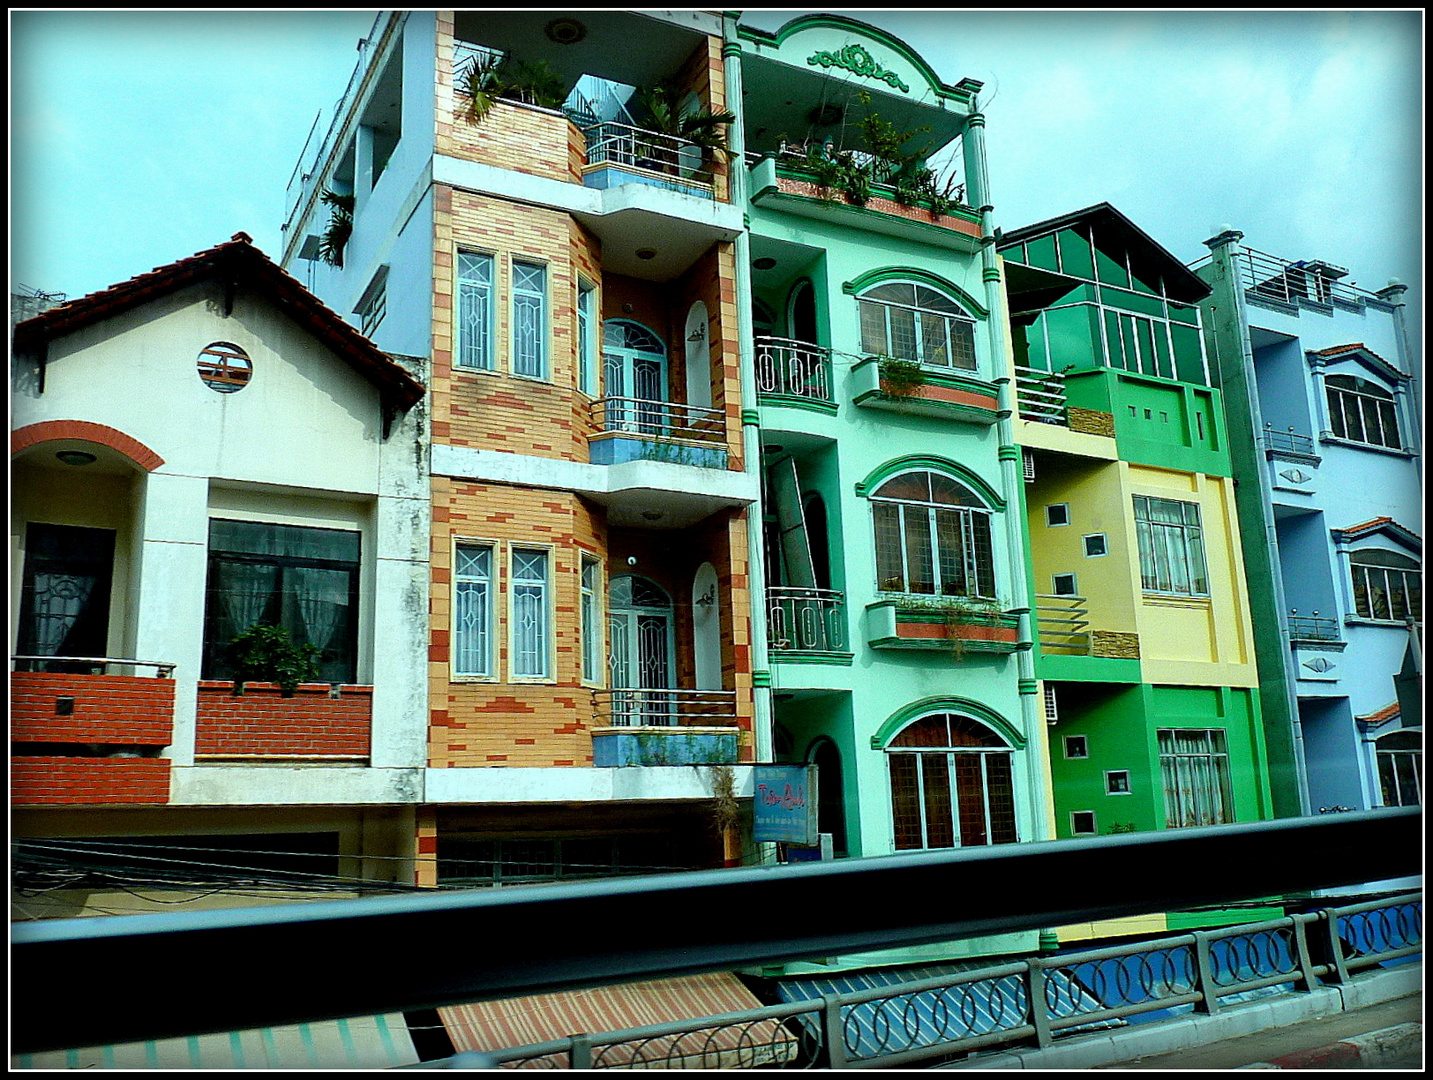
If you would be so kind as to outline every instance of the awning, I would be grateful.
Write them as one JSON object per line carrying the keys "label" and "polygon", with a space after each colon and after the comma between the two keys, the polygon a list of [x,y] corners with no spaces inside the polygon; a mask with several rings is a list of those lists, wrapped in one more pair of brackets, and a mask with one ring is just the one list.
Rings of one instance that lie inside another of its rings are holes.
{"label": "awning", "polygon": [[12,1069],[59,1069],[92,1068],[190,1070],[199,1069],[374,1069],[416,1064],[420,1061],[401,1013],[257,1029],[30,1054],[12,1055]]}
{"label": "awning", "polygon": [[[892,997],[848,1007],[844,1012],[848,1056],[855,1058],[885,1056],[1018,1026],[1025,1022],[1027,996],[1023,976],[1016,974],[906,995],[899,994],[900,984],[994,967],[997,961],[981,959],[934,965],[853,971],[832,978],[779,980],[778,987],[782,1002],[794,1002],[891,987]],[[1056,1016],[1063,1017],[1100,1008],[1100,1002],[1062,971],[1047,970],[1047,998]],[[1118,1019],[1082,1025],[1076,1030],[1093,1030],[1123,1025]],[[801,1022],[814,1030],[818,1018],[802,1014]]]}
{"label": "awning", "polygon": [[[575,1034],[600,1034],[763,1008],[762,1003],[731,973],[716,973],[438,1008],[438,1013],[457,1051],[491,1051],[562,1039]],[[775,1020],[754,1020],[709,1028],[693,1022],[691,1033],[633,1040],[593,1048],[595,1067],[655,1065],[668,1068],[718,1068],[781,1064],[795,1058],[798,1039]],[[540,1060],[522,1063],[532,1067],[551,1067],[551,1063]]]}

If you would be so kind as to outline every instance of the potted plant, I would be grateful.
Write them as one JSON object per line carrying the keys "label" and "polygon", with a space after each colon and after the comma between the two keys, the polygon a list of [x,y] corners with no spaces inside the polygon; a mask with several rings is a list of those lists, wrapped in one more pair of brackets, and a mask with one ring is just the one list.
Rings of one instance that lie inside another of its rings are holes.
{"label": "potted plant", "polygon": [[918,361],[881,356],[878,361],[878,367],[881,390],[885,393],[900,397],[914,396],[924,382],[922,367]]}
{"label": "potted plant", "polygon": [[235,670],[233,695],[242,696],[245,681],[273,682],[278,685],[283,697],[292,697],[298,685],[316,678],[319,671],[320,650],[310,643],[294,643],[285,629],[269,624],[255,623],[231,640],[226,650],[226,658]]}
{"label": "potted plant", "polygon": [[637,88],[636,96],[646,113],[644,121],[648,129],[681,142],[694,149],[692,153],[684,153],[685,147],[678,151],[674,161],[670,152],[649,154],[663,171],[681,171],[683,175],[690,175],[698,170],[709,153],[724,161],[729,152],[726,127],[737,120],[732,111],[717,111],[691,104],[683,107],[683,88],[672,80],[665,80],[648,87]]}
{"label": "potted plant", "polygon": [[473,124],[479,123],[499,99],[513,100],[545,108],[560,108],[566,97],[565,83],[561,75],[551,69],[546,61],[515,61],[511,56],[504,58],[489,54],[476,57],[461,72],[458,79],[460,91],[467,99],[459,108],[459,116]]}
{"label": "potted plant", "polygon": [[325,190],[321,196],[321,202],[331,208],[328,223],[320,238],[318,254],[323,261],[332,266],[341,268],[343,264],[343,253],[353,229],[354,195]]}

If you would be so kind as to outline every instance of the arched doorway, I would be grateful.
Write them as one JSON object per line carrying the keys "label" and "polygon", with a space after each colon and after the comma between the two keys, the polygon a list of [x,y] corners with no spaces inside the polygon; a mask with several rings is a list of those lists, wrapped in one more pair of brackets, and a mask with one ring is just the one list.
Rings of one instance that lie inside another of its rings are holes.
{"label": "arched doorway", "polygon": [[606,320],[603,329],[603,364],[606,401],[606,425],[609,430],[637,431],[649,434],[660,433],[663,409],[657,403],[668,401],[666,346],[655,333],[641,324],[627,320]]}
{"label": "arched doorway", "polygon": [[674,606],[669,595],[652,580],[636,575],[624,575],[612,579],[609,586],[609,684],[613,691],[612,719],[616,726],[669,726],[674,723],[672,694],[657,692],[671,689],[674,653]]}
{"label": "arched doorway", "polygon": [[842,767],[839,749],[831,739],[822,737],[815,740],[808,750],[807,762],[817,766],[817,803],[818,831],[832,835],[832,849],[835,856],[847,855],[846,828]]}

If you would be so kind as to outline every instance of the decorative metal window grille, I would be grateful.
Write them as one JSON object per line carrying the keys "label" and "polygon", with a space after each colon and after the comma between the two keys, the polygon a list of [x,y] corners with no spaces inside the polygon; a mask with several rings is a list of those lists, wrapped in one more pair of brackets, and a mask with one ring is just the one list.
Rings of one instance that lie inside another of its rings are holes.
{"label": "decorative metal window grille", "polygon": [[889,762],[896,850],[933,849],[1017,842],[1011,748],[992,730],[969,718],[955,714],[936,714],[922,718],[905,728],[886,749]]}
{"label": "decorative metal window grille", "polygon": [[580,588],[580,611],[582,642],[582,681],[595,684],[600,682],[602,667],[602,635],[599,603],[600,565],[597,560],[584,556],[582,562]]}
{"label": "decorative metal window grille", "polygon": [[489,676],[493,674],[492,652],[493,590],[492,568],[493,552],[491,546],[460,543],[456,546],[454,572],[454,610],[453,673],[460,676]]}
{"label": "decorative metal window grille", "polygon": [[513,260],[512,319],[512,353],[514,373],[541,379],[547,379],[546,344],[546,266]]}
{"label": "decorative metal window grille", "polygon": [[1198,504],[1141,496],[1133,496],[1143,590],[1189,596],[1209,596],[1209,588]]}
{"label": "decorative metal window grille", "polygon": [[198,375],[207,387],[221,393],[232,393],[242,389],[251,380],[253,372],[252,362],[243,349],[231,342],[214,342],[200,352],[197,363]]}
{"label": "decorative metal window grille", "polygon": [[1225,732],[1221,729],[1159,729],[1157,733],[1163,785],[1167,827],[1171,828],[1234,823],[1234,817],[1231,782]]}
{"label": "decorative metal window grille", "polygon": [[550,674],[549,620],[548,605],[548,553],[543,550],[514,549],[512,571],[512,603],[513,625],[512,676],[523,678],[544,678]]}
{"label": "decorative metal window grille", "polygon": [[977,368],[974,323],[953,300],[926,286],[907,282],[894,282],[873,287],[859,298],[859,309],[863,352],[916,361],[931,365],[973,371]]}
{"label": "decorative metal window grille", "polygon": [[1410,618],[1421,622],[1421,567],[1417,560],[1394,552],[1375,549],[1367,549],[1350,552],[1350,563],[1355,609],[1359,616],[1366,619],[1403,624]]}
{"label": "decorative metal window grille", "polygon": [[1394,395],[1373,383],[1350,375],[1330,375],[1325,378],[1331,432],[1337,437],[1364,444],[1401,450],[1402,446]]}
{"label": "decorative metal window grille", "polygon": [[371,337],[383,320],[386,313],[386,282],[388,266],[380,268],[361,301],[358,309],[361,329],[364,335]]}
{"label": "decorative metal window grille", "polygon": [[1422,759],[1422,738],[1420,732],[1406,730],[1391,733],[1377,740],[1377,760],[1383,806],[1400,806],[1421,805]]}
{"label": "decorative metal window grille", "polygon": [[455,363],[460,367],[482,370],[494,370],[493,329],[493,293],[494,259],[489,255],[458,251],[458,266]]}
{"label": "decorative metal window grille", "polygon": [[1057,723],[1059,718],[1056,688],[1053,684],[1047,682],[1043,686],[1044,715],[1047,722],[1052,725]]}
{"label": "decorative metal window grille", "polygon": [[578,390],[594,398],[598,393],[597,379],[596,312],[596,289],[585,281],[579,280],[578,287],[577,319],[578,331]]}
{"label": "decorative metal window grille", "polygon": [[878,586],[880,590],[918,594],[994,598],[995,594],[990,514],[968,488],[947,476],[931,472],[911,472],[886,481],[872,496]]}

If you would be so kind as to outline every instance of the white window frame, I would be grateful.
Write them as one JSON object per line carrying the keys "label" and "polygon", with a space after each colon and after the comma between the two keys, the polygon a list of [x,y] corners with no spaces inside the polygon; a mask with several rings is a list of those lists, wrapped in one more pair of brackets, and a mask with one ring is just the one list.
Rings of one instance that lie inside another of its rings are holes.
{"label": "white window frame", "polygon": [[[1402,425],[1397,394],[1367,379],[1344,372],[1326,374],[1324,381],[1330,434],[1335,438],[1356,445],[1396,451],[1404,450]],[[1349,434],[1347,416],[1350,401],[1356,402],[1360,432],[1366,437],[1356,438]],[[1367,417],[1363,402],[1372,402],[1380,438],[1369,438]],[[1391,415],[1394,443],[1387,442],[1385,415],[1380,406],[1386,406]],[[1334,378],[1351,379],[1354,383],[1353,388],[1332,384]],[[1362,387],[1370,388],[1377,393],[1371,393]]]}
{"label": "white window frame", "polygon": [[589,397],[599,397],[600,363],[599,339],[598,294],[596,286],[579,276],[577,280],[577,299],[575,311],[577,330],[578,390]]}
{"label": "white window frame", "polygon": [[[979,368],[979,351],[977,345],[976,320],[965,314],[959,301],[938,289],[920,282],[892,280],[878,283],[858,297],[858,325],[861,329],[861,346],[864,353],[914,361],[936,370],[948,370],[975,373]],[[884,298],[871,298],[869,293],[891,285],[908,285],[935,293],[961,313],[957,314],[919,306],[917,293],[915,301],[906,303]],[[912,312],[913,340],[913,356],[905,356],[895,351],[892,342],[892,311],[896,309]],[[944,320],[946,363],[941,363],[925,359],[925,318]],[[882,308],[882,328],[885,347],[871,350],[866,343],[864,305]],[[957,328],[969,338],[970,363],[955,363],[954,341]]]}
{"label": "white window frame", "polygon": [[[1422,805],[1422,736],[1420,728],[1416,733],[1420,744],[1416,747],[1404,746],[1381,749],[1378,743],[1390,737],[1384,736],[1374,742],[1376,771],[1380,806],[1393,806]],[[1407,772],[1412,781],[1415,801],[1391,803],[1384,801],[1387,788],[1385,770],[1391,767],[1396,788],[1402,786],[1397,783],[1399,777],[1398,766],[1399,761],[1406,761],[1409,767]],[[1404,731],[1388,733],[1393,736],[1404,735]],[[1413,730],[1407,730],[1406,734],[1413,734]]]}
{"label": "white window frame", "polygon": [[[1082,735],[1065,735],[1062,740],[1063,755],[1066,760],[1087,760],[1090,756],[1089,749],[1088,736]],[[1075,754],[1071,753],[1072,747],[1072,740],[1080,740],[1084,753]]]}
{"label": "white window frame", "polygon": [[[1053,573],[1051,577],[1052,596],[1079,596],[1077,575],[1072,572]],[[1061,578],[1069,578],[1071,588],[1069,592],[1061,592],[1059,586]]]}
{"label": "white window frame", "polygon": [[[1093,836],[1098,835],[1098,828],[1096,811],[1091,810],[1070,811],[1070,827],[1072,836]],[[1079,829],[1076,824],[1077,818],[1086,814],[1089,819],[1089,829]]]}
{"label": "white window frame", "polygon": [[[1149,594],[1207,599],[1210,595],[1208,564],[1202,525],[1202,510],[1198,502],[1135,494],[1132,500],[1137,535],[1142,591]],[[1163,503],[1180,508],[1180,523],[1154,521],[1151,517],[1152,503]],[[1176,579],[1175,570],[1182,570],[1183,588]],[[1194,522],[1189,521],[1189,508],[1193,509]],[[1204,584],[1202,589],[1195,587],[1200,580]]]}
{"label": "white window frame", "polygon": [[[1156,730],[1156,746],[1159,753],[1162,788],[1167,828],[1195,827],[1211,824],[1234,824],[1237,819],[1226,729],[1202,728],[1171,728]],[[1184,807],[1178,808],[1179,821],[1170,821],[1170,774],[1172,768],[1178,784],[1186,777],[1197,779],[1201,769],[1207,770],[1205,779],[1212,777],[1218,788],[1210,787],[1203,793],[1207,804],[1219,803],[1218,817],[1223,820],[1199,821],[1185,820]],[[1198,751],[1182,751],[1166,752],[1162,744],[1166,735],[1187,738],[1197,735],[1205,736],[1208,748]]]}
{"label": "white window frame", "polygon": [[[601,559],[584,551],[580,557],[578,567],[580,653],[580,681],[585,685],[600,687],[604,685],[604,678],[607,668],[605,646],[606,619],[603,602],[606,592]],[[589,585],[588,570],[593,578]]]}
{"label": "white window frame", "polygon": [[[450,644],[449,655],[450,681],[495,681],[497,677],[497,619],[499,588],[500,544],[495,540],[454,536],[451,546],[450,625]],[[482,658],[486,671],[460,671],[459,643],[462,632],[459,621],[460,596],[459,583],[480,580],[458,572],[460,548],[480,549],[488,551],[488,577],[486,583],[486,626],[480,631],[486,635],[486,656]]]}
{"label": "white window frame", "polygon": [[[1000,747],[923,747],[919,749],[888,745],[884,751],[887,759],[888,803],[891,814],[891,850],[955,850],[963,847],[994,846],[996,811],[991,795],[990,762],[993,757],[1003,757],[1009,780],[1011,826],[1017,837],[1013,842],[1019,842],[1019,801],[1014,757],[1015,751],[1000,733],[979,721],[961,716],[985,728],[1004,745]],[[895,760],[899,757],[915,758],[915,806],[919,816],[921,843],[919,847],[897,849]],[[982,817],[987,839],[984,845],[965,843],[961,831],[957,757],[979,761],[979,781],[982,800]],[[949,847],[930,847],[930,833],[934,823],[928,815],[929,807],[926,796],[926,759],[941,758],[950,799],[948,805],[953,842]],[[924,715],[911,722],[919,723],[932,717]]]}
{"label": "white window frame", "polygon": [[[1124,796],[1133,794],[1130,778],[1130,770],[1125,769],[1106,770],[1104,774],[1106,795],[1113,796]],[[1112,789],[1112,779],[1116,776],[1124,776],[1124,790],[1117,791]]]}
{"label": "white window frame", "polygon": [[[1106,533],[1098,532],[1099,533],[1086,534],[1082,536],[1082,542],[1085,558],[1096,558],[1108,556],[1109,552],[1108,538]],[[1105,550],[1092,553],[1089,549],[1089,541],[1098,538]]]}
{"label": "white window frame", "polygon": [[[1065,527],[1071,524],[1069,503],[1046,504],[1045,508],[1047,523],[1047,527]],[[1064,521],[1059,521],[1054,520],[1056,510],[1063,510]]]}
{"label": "white window frame", "polygon": [[[909,498],[879,495],[879,491],[892,481],[911,473],[931,473],[951,481],[975,495],[968,484],[957,478],[932,469],[915,469],[886,478],[867,498],[871,505],[872,549],[877,569],[877,591],[912,595],[991,600],[996,599],[996,545],[993,514],[989,509]],[[933,592],[919,594],[909,588],[912,580],[907,541],[907,510],[912,506],[926,511]],[[941,572],[940,513],[955,514],[960,533],[964,557],[963,570],[967,587],[964,593],[945,593]],[[894,506],[902,588],[889,589],[880,578],[882,542],[876,511],[877,506]],[[987,541],[989,592],[981,592],[982,567],[976,544],[975,518],[984,517]]]}
{"label": "white window frame", "polygon": [[[1419,563],[1410,556],[1384,548],[1362,548],[1349,551],[1350,594],[1354,618],[1383,625],[1406,626],[1409,617],[1414,616],[1421,620],[1421,592],[1422,578],[1421,565],[1400,567],[1369,561],[1357,561],[1360,555],[1386,554]],[[1375,615],[1374,586],[1381,579],[1387,615]],[[1395,583],[1403,595],[1404,618],[1395,618],[1393,601]],[[1414,603],[1409,579],[1417,583],[1419,601]],[[1360,610],[1360,583],[1362,583],[1363,604],[1368,611]]]}
{"label": "white window frame", "polygon": [[[553,585],[554,551],[550,545],[523,544],[509,543],[507,554],[508,580],[508,674],[510,682],[555,682],[554,664],[555,638]],[[542,622],[539,632],[542,640],[542,672],[519,672],[519,635],[520,631],[518,606],[520,586],[540,585]],[[517,562],[520,554],[539,553],[543,555],[544,577],[540,580],[517,577]]]}
{"label": "white window frame", "polygon": [[[510,370],[513,375],[545,382],[551,380],[551,369],[549,344],[550,318],[550,268],[547,263],[532,259],[514,257],[511,261],[510,273],[509,324],[509,346]],[[536,301],[537,320],[536,337],[536,370],[522,370],[521,364],[527,359],[519,356],[521,300]],[[518,285],[519,267],[540,271],[542,278],[540,291]]]}
{"label": "white window frame", "polygon": [[[494,253],[480,250],[460,248],[455,249],[453,311],[453,348],[452,363],[454,368],[469,371],[496,371],[496,303],[498,260]],[[481,314],[482,330],[476,349],[478,363],[465,363],[464,358],[469,349],[470,342],[464,329],[464,283],[472,284],[484,290],[480,301],[485,309]],[[488,281],[484,283],[463,276],[463,261],[464,257],[485,260],[488,272]]]}

